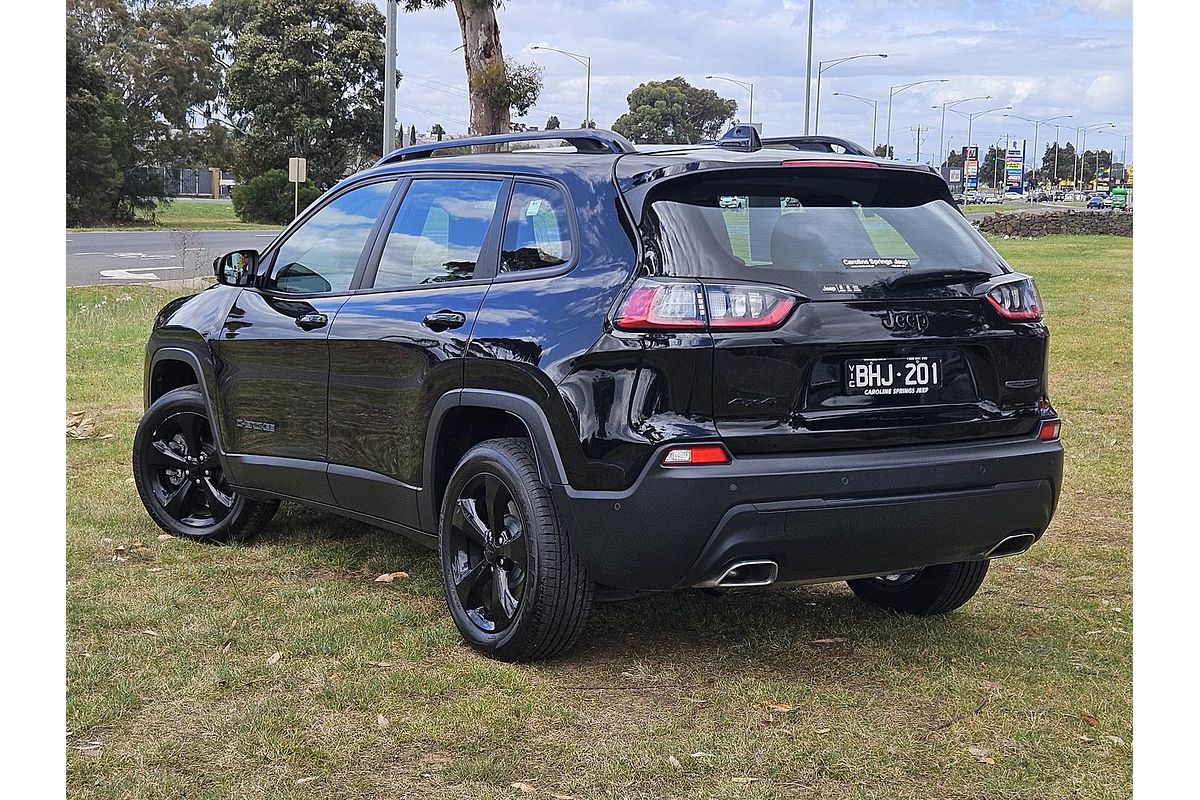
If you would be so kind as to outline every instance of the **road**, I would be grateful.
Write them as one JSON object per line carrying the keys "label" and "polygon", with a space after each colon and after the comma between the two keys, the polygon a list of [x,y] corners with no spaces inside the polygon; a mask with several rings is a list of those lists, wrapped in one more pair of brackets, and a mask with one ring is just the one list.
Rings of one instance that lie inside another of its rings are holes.
{"label": "road", "polygon": [[264,249],[279,232],[268,230],[244,230],[240,231],[176,231],[66,232],[66,286],[152,282],[191,278],[211,274],[213,258],[236,249]]}

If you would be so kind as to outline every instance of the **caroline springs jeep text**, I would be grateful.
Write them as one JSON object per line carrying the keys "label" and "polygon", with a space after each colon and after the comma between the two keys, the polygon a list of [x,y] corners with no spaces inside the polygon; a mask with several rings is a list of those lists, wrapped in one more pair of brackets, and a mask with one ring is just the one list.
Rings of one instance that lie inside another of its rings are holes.
{"label": "caroline springs jeep text", "polygon": [[[577,640],[594,599],[689,587],[719,589],[846,580],[859,597],[900,611],[930,615],[954,610],[977,592],[992,558],[1023,552],[1043,534],[1056,506],[1063,470],[1058,421],[1047,395],[1048,334],[1033,279],[1013,271],[962,217],[942,179],[927,167],[877,159],[850,142],[824,137],[766,139],[741,126],[715,144],[636,148],[617,134],[599,130],[524,133],[407,147],[332,188],[261,253],[242,250],[217,259],[217,286],[169,303],[156,318],[147,348],[144,416],[136,434],[133,465],[139,494],[153,520],[170,534],[207,541],[247,536],[264,527],[282,499],[295,500],[404,534],[438,549],[450,615],[469,644],[499,659],[530,660],[561,653]],[[432,157],[448,147],[493,151],[508,142],[553,139],[567,146]]]}

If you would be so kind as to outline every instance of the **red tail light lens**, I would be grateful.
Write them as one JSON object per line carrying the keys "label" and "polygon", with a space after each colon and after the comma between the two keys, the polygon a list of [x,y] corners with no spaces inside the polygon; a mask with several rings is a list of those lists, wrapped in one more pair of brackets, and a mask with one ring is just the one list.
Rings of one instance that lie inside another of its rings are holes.
{"label": "red tail light lens", "polygon": [[1039,440],[1046,442],[1054,441],[1059,438],[1061,431],[1061,421],[1058,420],[1042,421],[1039,433]]}
{"label": "red tail light lens", "polygon": [[781,166],[786,167],[837,167],[862,168],[877,169],[881,168],[878,163],[847,160],[789,160],[781,162]]}
{"label": "red tail light lens", "polygon": [[1037,321],[1043,318],[1043,306],[1040,296],[1032,279],[1026,276],[1020,279],[1004,283],[990,289],[987,294],[987,300],[1004,318],[1016,321]]}
{"label": "red tail light lens", "polygon": [[630,331],[743,330],[765,330],[777,327],[785,321],[799,301],[795,296],[767,286],[735,284],[668,283],[641,279],[634,285],[617,312],[614,323],[618,329]]}
{"label": "red tail light lens", "polygon": [[663,466],[721,465],[731,463],[732,459],[725,447],[716,443],[711,445],[697,445],[678,447],[674,447],[668,450],[661,460]]}

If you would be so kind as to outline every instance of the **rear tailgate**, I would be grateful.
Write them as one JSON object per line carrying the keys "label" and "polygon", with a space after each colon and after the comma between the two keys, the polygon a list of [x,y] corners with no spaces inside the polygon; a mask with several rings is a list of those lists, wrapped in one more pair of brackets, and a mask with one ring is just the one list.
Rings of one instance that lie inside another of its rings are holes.
{"label": "rear tailgate", "polygon": [[[707,309],[713,341],[713,406],[717,430],[734,453],[847,448],[1035,434],[1046,395],[1045,379],[1048,333],[1039,315],[1010,320],[984,296],[988,288],[1016,276],[955,209],[945,183],[932,174],[882,168],[873,163],[843,166],[826,164],[732,169],[670,180],[650,195],[641,227],[650,277],[696,281],[707,288]],[[733,307],[719,300],[721,292],[744,286],[772,287],[795,298],[796,306],[782,322],[756,329],[751,323],[722,324],[722,315],[734,316]]]}

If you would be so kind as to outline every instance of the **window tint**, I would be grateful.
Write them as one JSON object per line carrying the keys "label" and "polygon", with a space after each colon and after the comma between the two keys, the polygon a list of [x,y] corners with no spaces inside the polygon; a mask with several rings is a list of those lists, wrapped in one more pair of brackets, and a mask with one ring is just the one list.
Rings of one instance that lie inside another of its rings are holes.
{"label": "window tint", "polygon": [[559,188],[538,184],[528,184],[517,182],[509,207],[501,256],[501,271],[517,271],[557,266],[569,262],[572,256],[572,248],[565,196]]}
{"label": "window tint", "polygon": [[374,286],[380,288],[391,288],[468,279],[472,277],[497,205],[501,181],[468,179],[421,179],[413,181],[405,196],[388,235],[380,260]]}
{"label": "window tint", "polygon": [[359,187],[340,196],[319,210],[284,241],[277,254],[269,285],[277,291],[299,293],[337,292],[349,289],[359,258],[374,224],[385,205],[395,181],[387,181]]}

